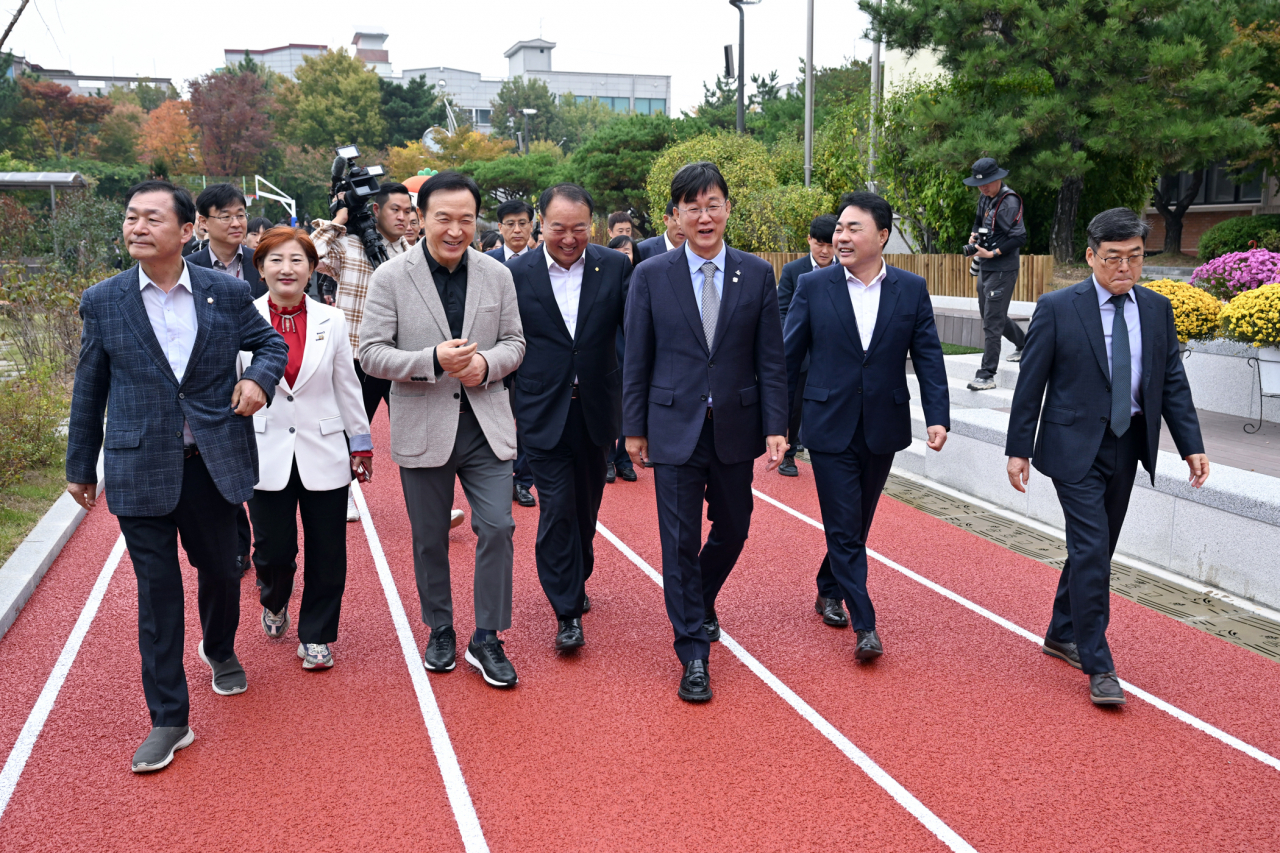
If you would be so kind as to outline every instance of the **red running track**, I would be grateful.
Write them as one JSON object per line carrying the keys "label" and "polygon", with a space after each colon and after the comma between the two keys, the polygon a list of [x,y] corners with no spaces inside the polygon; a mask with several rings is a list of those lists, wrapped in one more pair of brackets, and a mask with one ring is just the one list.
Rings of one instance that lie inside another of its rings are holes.
{"label": "red running track", "polygon": [[[599,535],[584,650],[569,658],[552,651],[554,620],[538,585],[532,552],[538,511],[517,507],[514,627],[503,635],[522,682],[508,693],[491,689],[463,662],[453,673],[413,677],[392,612],[402,605],[416,651],[426,642],[413,579],[409,530],[395,467],[380,449],[377,480],[363,489],[376,541],[358,524],[348,525],[349,579],[334,670],[305,674],[295,654],[297,633],[269,642],[257,625],[256,588],[245,582],[237,650],[249,674],[250,691],[234,698],[214,696],[199,658],[193,582],[189,584],[186,646],[196,742],[161,773],[135,777],[126,763],[147,730],[136,643],[136,589],[127,555],[121,561],[20,774],[0,820],[0,851],[180,849],[589,850],[947,850],[1015,851],[1280,850],[1280,771],[1138,698],[1119,710],[1092,707],[1084,677],[1009,630],[875,560],[869,577],[888,654],[871,666],[852,661],[853,633],[824,627],[813,610],[813,574],[824,550],[820,530],[760,498],[749,543],[717,606],[729,642],[712,647],[713,702],[691,707],[674,696],[679,676],[659,587],[636,561],[661,569],[651,475],[608,487],[600,522],[631,554]],[[1121,677],[1270,757],[1280,755],[1280,669],[1269,661],[1114,596],[1110,636]],[[877,552],[1035,635],[1044,630],[1056,577],[1051,569],[885,498],[869,543]],[[9,759],[119,533],[104,506],[90,513],[0,645],[0,753]],[[458,634],[473,629],[469,578],[475,538],[465,525],[450,535]],[[800,513],[820,520],[809,468],[796,480],[757,471],[756,488]],[[387,443],[385,416],[374,424],[379,448]],[[433,705],[447,735],[427,730]],[[377,573],[382,553],[392,602]]]}

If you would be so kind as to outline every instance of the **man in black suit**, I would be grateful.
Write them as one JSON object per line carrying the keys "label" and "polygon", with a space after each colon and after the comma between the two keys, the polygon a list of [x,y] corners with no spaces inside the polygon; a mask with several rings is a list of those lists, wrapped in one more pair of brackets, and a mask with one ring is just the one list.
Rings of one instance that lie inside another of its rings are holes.
{"label": "man in black suit", "polygon": [[538,201],[545,237],[542,249],[512,260],[509,265],[515,284],[526,344],[525,355],[515,382],[514,415],[522,430],[526,453],[541,502],[535,553],[539,579],[557,617],[556,650],[567,651],[584,645],[581,615],[589,608],[585,587],[594,565],[593,540],[605,482],[606,454],[621,425],[621,383],[615,349],[615,334],[622,322],[631,265],[623,254],[589,243],[594,205],[591,195],[577,185],[565,183],[544,191]]}
{"label": "man in black suit", "polygon": [[785,334],[789,394],[799,396],[800,372],[806,356],[812,356],[810,375],[803,391],[804,418],[801,434],[812,463],[829,553],[818,576],[819,598],[844,598],[856,633],[855,659],[869,662],[884,653],[867,587],[867,536],[896,452],[911,445],[911,416],[905,366],[909,354],[920,387],[930,450],[942,450],[949,428],[949,398],[943,355],[924,278],[887,265],[881,255],[892,226],[893,210],[883,198],[871,192],[852,192],[841,197],[834,241],[838,265],[801,275],[788,313]]}
{"label": "man in black suit", "polygon": [[197,225],[208,233],[208,245],[189,255],[187,260],[192,264],[221,271],[243,280],[248,284],[252,295],[255,299],[267,293],[267,287],[260,277],[252,259],[253,251],[241,243],[246,236],[248,219],[246,200],[240,189],[229,183],[220,183],[207,186],[196,199]]}
{"label": "man in black suit", "polygon": [[[810,226],[808,241],[810,251],[809,255],[791,262],[783,266],[779,283],[778,297],[781,320],[785,329],[787,313],[799,276],[809,272],[829,267],[834,259],[834,249],[832,241],[837,219],[834,215],[826,214],[813,219]],[[781,475],[795,477],[800,475],[794,459],[801,448],[798,437],[801,423],[802,397],[810,360],[806,357],[801,367],[797,391],[792,400],[788,433],[789,448],[778,470]],[[835,606],[839,607],[838,597]]]}
{"label": "man in black suit", "polygon": [[1065,516],[1068,556],[1059,581],[1050,624],[1041,649],[1088,674],[1091,700],[1099,705],[1125,703],[1105,634],[1109,619],[1110,562],[1123,524],[1139,460],[1154,481],[1162,416],[1188,468],[1192,487],[1201,487],[1209,475],[1209,464],[1180,354],[1171,302],[1165,297],[1138,284],[1149,226],[1126,207],[1100,212],[1089,224],[1086,257],[1094,275],[1079,284],[1041,296],[1028,331],[1010,416],[1006,450],[1010,483],[1025,492],[1031,463],[1052,480]]}
{"label": "man in black suit", "polygon": [[[683,166],[672,180],[671,197],[678,205],[679,224],[686,238],[684,248],[642,261],[633,274],[627,303],[623,398],[623,429],[633,461],[653,461],[662,553],[665,602],[675,632],[675,649],[684,669],[678,696],[689,702],[705,702],[712,697],[707,667],[711,643],[720,637],[715,601],[747,539],[753,505],[751,486],[755,459],[768,449],[768,471],[778,466],[786,449],[787,405],[781,331],[773,267],[758,257],[728,247],[722,239],[731,210],[727,184],[715,164],[703,161]],[[704,495],[712,527],[704,546],[701,534]]]}
{"label": "man in black suit", "polygon": [[646,260],[651,257],[669,252],[683,245],[686,239],[685,235],[681,229],[680,220],[676,213],[676,204],[675,200],[668,200],[663,218],[664,233],[651,237],[640,242],[637,246],[640,261]]}

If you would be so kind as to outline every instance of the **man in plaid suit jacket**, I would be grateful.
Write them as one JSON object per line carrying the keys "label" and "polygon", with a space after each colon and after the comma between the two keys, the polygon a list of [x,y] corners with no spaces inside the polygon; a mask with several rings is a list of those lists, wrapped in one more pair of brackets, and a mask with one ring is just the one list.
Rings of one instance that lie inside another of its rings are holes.
{"label": "man in plaid suit jacket", "polygon": [[[254,307],[248,285],[228,274],[185,263],[180,251],[192,232],[196,207],[186,192],[164,181],[146,181],[130,190],[123,231],[127,249],[139,264],[88,289],[81,299],[82,341],[73,394],[66,465],[69,492],[88,509],[95,504],[98,448],[105,448],[105,471],[110,511],[117,515],[139,583],[139,634],[143,687],[154,728],[133,759],[134,772],[158,770],[195,737],[188,726],[189,699],[183,666],[184,598],[177,548],[178,535],[199,579],[198,601],[203,635],[199,656],[213,669],[213,691],[225,696],[244,691],[248,683],[233,650],[239,615],[239,573],[236,567],[236,508],[251,496],[257,479],[257,457],[251,415],[268,402],[286,367],[287,344]],[[256,353],[252,364],[237,382],[236,356],[242,349]]]}

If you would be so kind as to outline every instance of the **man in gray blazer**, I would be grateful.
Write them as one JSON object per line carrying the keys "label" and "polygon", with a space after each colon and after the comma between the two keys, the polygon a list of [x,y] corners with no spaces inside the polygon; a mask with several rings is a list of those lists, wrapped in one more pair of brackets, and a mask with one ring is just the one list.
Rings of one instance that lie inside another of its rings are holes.
{"label": "man in gray blazer", "polygon": [[471,248],[481,197],[475,181],[456,172],[441,172],[422,185],[417,198],[425,234],[419,245],[379,266],[371,280],[360,330],[359,360],[367,375],[391,380],[391,453],[400,471],[414,543],[414,566],[424,623],[432,629],[423,664],[431,672],[450,672],[457,662],[448,555],[448,535],[456,475],[472,507],[472,526],[478,538],[474,570],[475,631],[464,656],[493,687],[514,687],[518,678],[496,634],[511,625],[513,534],[511,499],[512,461],[516,456],[515,427],[508,393],[501,380],[520,365],[526,348],[512,275],[502,263]]}

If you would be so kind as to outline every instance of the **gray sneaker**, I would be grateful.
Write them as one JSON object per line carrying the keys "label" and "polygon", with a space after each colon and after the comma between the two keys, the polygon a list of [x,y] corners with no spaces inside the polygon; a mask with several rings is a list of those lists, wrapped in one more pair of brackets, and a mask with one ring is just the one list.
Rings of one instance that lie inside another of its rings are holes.
{"label": "gray sneaker", "polygon": [[170,764],[176,751],[189,746],[194,740],[194,732],[187,726],[153,728],[133,756],[131,768],[133,773],[143,773],[156,771],[162,769]]}
{"label": "gray sneaker", "polygon": [[303,668],[308,670],[317,669],[327,669],[332,667],[334,663],[333,657],[327,644],[299,643],[297,655],[303,662]]}
{"label": "gray sneaker", "polygon": [[267,637],[271,639],[277,639],[283,636],[290,623],[287,607],[277,614],[272,613],[264,606],[261,619],[262,626]]}
{"label": "gray sneaker", "polygon": [[1022,355],[1022,350],[1017,348],[1014,352],[1005,359],[1008,362],[1017,363],[1021,361]]}
{"label": "gray sneaker", "polygon": [[974,391],[994,390],[997,386],[994,378],[976,378],[968,384],[967,389]]}
{"label": "gray sneaker", "polygon": [[247,690],[247,675],[234,654],[227,660],[220,662],[211,661],[206,655],[201,641],[198,648],[199,657],[212,669],[212,690],[219,695],[228,696],[242,693]]}

